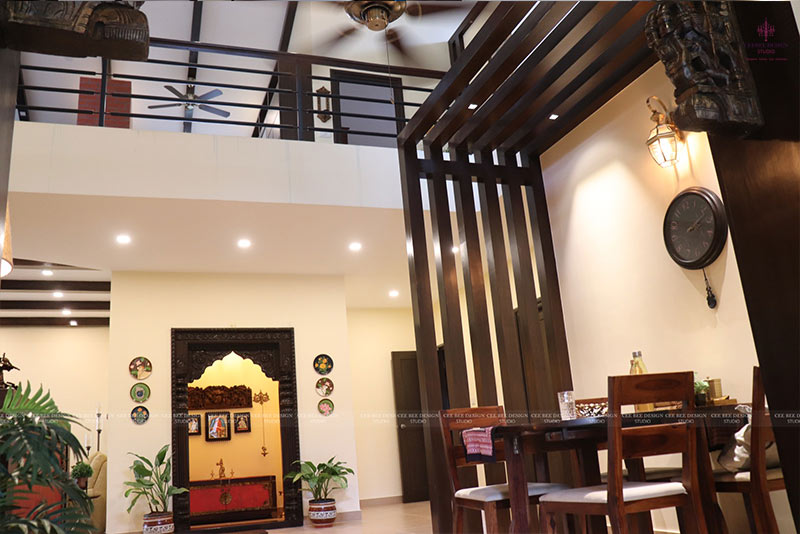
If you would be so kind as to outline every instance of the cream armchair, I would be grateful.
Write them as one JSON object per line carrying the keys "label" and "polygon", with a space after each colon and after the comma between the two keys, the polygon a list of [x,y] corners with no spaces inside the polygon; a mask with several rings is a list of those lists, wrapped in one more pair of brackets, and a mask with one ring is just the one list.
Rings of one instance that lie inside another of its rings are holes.
{"label": "cream armchair", "polygon": [[89,478],[87,486],[87,495],[92,498],[94,508],[91,518],[93,526],[96,528],[98,533],[101,534],[105,532],[106,524],[107,480],[107,456],[101,452],[94,452],[89,457],[88,462],[93,470],[93,475]]}

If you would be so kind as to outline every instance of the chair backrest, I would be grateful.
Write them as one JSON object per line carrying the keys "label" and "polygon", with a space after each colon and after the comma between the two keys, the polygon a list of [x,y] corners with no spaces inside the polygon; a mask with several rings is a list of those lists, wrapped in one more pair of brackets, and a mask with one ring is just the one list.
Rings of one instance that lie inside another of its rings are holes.
{"label": "chair backrest", "polygon": [[[439,417],[445,451],[445,460],[448,467],[451,489],[454,492],[461,489],[458,476],[458,468],[473,465],[478,465],[486,462],[467,462],[466,457],[466,452],[460,437],[461,431],[473,428],[483,428],[505,424],[505,414],[503,406],[490,406],[488,407],[462,408],[439,411]],[[505,461],[504,451],[501,443],[497,443],[495,457],[497,461]]]}
{"label": "chair backrest", "polygon": [[647,416],[636,414],[637,424],[625,428],[622,413],[622,406],[638,404],[648,404],[664,401],[677,401],[681,403],[684,413],[694,412],[694,379],[692,371],[675,373],[646,374],[609,377],[608,458],[608,498],[610,507],[622,506],[622,463],[625,458],[639,458],[681,452],[683,461],[682,480],[687,489],[698,488],[697,471],[691,467],[697,463],[696,423],[686,418],[677,417],[665,423],[656,414],[654,423],[648,423]]}

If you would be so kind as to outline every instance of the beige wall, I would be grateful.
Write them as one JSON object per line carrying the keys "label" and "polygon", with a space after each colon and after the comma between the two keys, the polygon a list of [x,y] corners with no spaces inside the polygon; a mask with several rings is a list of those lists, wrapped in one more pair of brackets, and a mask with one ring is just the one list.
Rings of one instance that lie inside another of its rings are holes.
{"label": "beige wall", "polygon": [[[131,516],[126,513],[126,502],[122,494],[122,482],[130,479],[128,450],[151,456],[170,439],[170,332],[172,328],[193,327],[294,327],[300,424],[301,458],[318,461],[334,456],[357,468],[351,378],[343,279],[338,277],[115,272],[112,277],[112,315],[110,339],[111,344],[108,376],[111,412],[116,416],[108,424],[109,480],[108,529],[110,533],[131,532],[141,528],[141,517],[145,510],[137,505]],[[132,383],[126,367],[133,355],[146,355],[153,361],[153,373],[146,381],[153,391],[148,405],[152,418],[144,426],[136,426],[130,421],[129,414],[133,404],[126,394]],[[313,389],[318,376],[312,368],[312,360],[318,353],[329,353],[335,360],[335,367],[330,376],[337,385],[332,397],[337,409],[332,416],[325,418],[318,414],[316,407],[319,397]],[[343,512],[359,510],[358,478],[352,477],[349,489],[336,493],[338,509]]]}
{"label": "beige wall", "polygon": [[[254,403],[252,408],[210,410],[189,410],[190,414],[201,415],[201,435],[189,436],[190,481],[210,480],[212,471],[216,476],[219,468],[215,465],[222,459],[228,476],[239,478],[272,475],[276,477],[277,488],[281,488],[283,478],[280,427],[278,382],[267,377],[253,361],[232,353],[208,367],[200,378],[190,383],[189,387],[230,386],[243,385],[249,387],[255,395],[260,392],[266,393],[270,400],[263,406]],[[231,417],[231,440],[205,441],[206,426],[205,413],[227,411]],[[251,432],[235,432],[235,413],[249,413],[251,417]],[[278,507],[283,506],[283,494],[278,492]],[[265,457],[261,453],[262,443],[269,453]]]}
{"label": "beige wall", "polygon": [[[671,103],[672,86],[658,63],[541,156],[561,288],[574,385],[577,397],[594,397],[606,395],[606,375],[628,373],[631,350],[641,350],[650,372],[693,370],[702,376],[721,377],[724,393],[743,401],[751,400],[752,367],[757,361],[732,244],[729,239],[721,256],[706,271],[719,303],[714,311],[706,306],[702,272],[685,270],[673,263],[665,250],[662,234],[663,217],[670,200],[681,190],[699,184],[720,193],[705,133],[690,133],[682,159],[675,169],[660,169],[651,158],[644,144],[652,124],[644,101],[652,94]],[[732,534],[747,532],[740,498],[725,499],[725,511]],[[773,498],[787,532],[793,532],[785,491]],[[678,531],[673,513],[654,513],[657,528]]]}
{"label": "beige wall", "polygon": [[[79,418],[87,429],[74,426],[73,431],[83,445],[86,437],[93,450],[97,449],[95,427],[97,407],[101,406],[102,412],[106,413],[108,392],[108,373],[109,329],[105,327],[0,327],[0,353],[5,352],[14,365],[21,370],[5,373],[5,380],[24,384],[29,381],[35,390],[41,385],[48,390],[60,409]],[[101,437],[101,450],[105,450],[107,432],[102,432]]]}
{"label": "beige wall", "polygon": [[391,352],[415,350],[412,311],[408,309],[347,309],[348,339],[350,350],[354,388],[353,398],[358,466],[359,495],[361,499],[370,499],[402,495],[397,430],[394,417],[395,409],[391,362]]}

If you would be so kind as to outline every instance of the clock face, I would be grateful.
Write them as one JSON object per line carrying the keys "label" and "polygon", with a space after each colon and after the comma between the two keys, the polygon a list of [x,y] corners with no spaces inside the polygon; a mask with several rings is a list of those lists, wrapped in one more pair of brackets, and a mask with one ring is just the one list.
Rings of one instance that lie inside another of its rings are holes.
{"label": "clock face", "polygon": [[667,211],[664,222],[664,236],[666,247],[673,260],[684,268],[693,269],[700,269],[711,263],[719,256],[727,237],[727,225],[721,200],[709,189],[694,187],[681,192],[672,202]]}

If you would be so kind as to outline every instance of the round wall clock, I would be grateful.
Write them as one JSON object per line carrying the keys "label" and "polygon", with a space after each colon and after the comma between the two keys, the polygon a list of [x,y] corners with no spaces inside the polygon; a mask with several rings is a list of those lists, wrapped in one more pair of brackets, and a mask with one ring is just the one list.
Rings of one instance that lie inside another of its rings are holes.
{"label": "round wall clock", "polygon": [[313,366],[316,372],[321,375],[325,375],[329,374],[332,370],[334,365],[333,360],[329,355],[325,354],[321,354],[316,356],[313,362]]}
{"label": "round wall clock", "polygon": [[690,187],[677,195],[670,204],[667,210],[663,226],[664,241],[670,257],[679,265],[687,269],[701,269],[712,263],[721,253],[727,238],[727,223],[724,207],[719,197],[711,190],[701,187]]}
{"label": "round wall clock", "polygon": [[133,385],[130,391],[130,396],[132,400],[138,403],[146,402],[149,398],[151,393],[149,386],[143,383],[138,383]]}
{"label": "round wall clock", "polygon": [[141,425],[147,422],[149,418],[149,411],[146,407],[138,406],[131,411],[131,418],[134,423],[138,425]]}
{"label": "round wall clock", "polygon": [[328,397],[332,393],[334,389],[334,385],[331,379],[326,377],[324,377],[319,379],[316,383],[316,391],[320,396],[324,397]]}
{"label": "round wall clock", "polygon": [[143,380],[150,376],[152,372],[152,365],[149,359],[145,357],[136,357],[129,363],[129,371],[132,377],[138,380]]}

